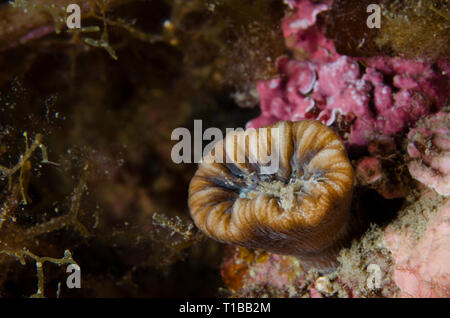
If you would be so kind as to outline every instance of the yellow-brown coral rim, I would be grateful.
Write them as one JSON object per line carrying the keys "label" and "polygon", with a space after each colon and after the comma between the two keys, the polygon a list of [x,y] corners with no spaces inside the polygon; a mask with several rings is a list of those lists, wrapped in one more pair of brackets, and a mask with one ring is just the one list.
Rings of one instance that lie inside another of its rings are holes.
{"label": "yellow-brown coral rim", "polygon": [[[307,120],[296,122],[280,122],[263,129],[229,133],[201,162],[189,188],[189,205],[191,214],[197,226],[210,237],[221,242],[232,243],[251,248],[260,248],[274,253],[295,255],[306,265],[324,269],[332,267],[336,264],[336,255],[349,233],[349,210],[352,193],[354,174],[343,144],[339,137],[328,127],[317,121]],[[269,155],[278,150],[279,158],[279,168],[275,173],[267,175],[262,174],[260,169],[268,164],[262,160],[261,155],[265,150]],[[219,152],[224,158],[228,157],[228,162],[217,162]],[[246,159],[244,163],[238,160],[242,154]],[[245,136],[258,138],[239,138]]]}

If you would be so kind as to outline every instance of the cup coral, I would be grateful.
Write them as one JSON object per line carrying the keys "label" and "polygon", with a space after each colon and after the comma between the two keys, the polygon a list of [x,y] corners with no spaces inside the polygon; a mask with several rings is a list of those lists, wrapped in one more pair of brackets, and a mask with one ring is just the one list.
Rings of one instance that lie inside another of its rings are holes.
{"label": "cup coral", "polygon": [[[343,143],[334,131],[317,121],[306,120],[298,122],[280,122],[270,127],[230,133],[202,160],[195,175],[191,181],[189,189],[189,205],[191,214],[197,226],[210,237],[221,242],[231,243],[251,248],[260,248],[270,252],[297,256],[304,266],[322,269],[329,269],[336,265],[336,255],[352,233],[350,207],[354,177],[353,170],[346,153]],[[279,168],[274,174],[264,174],[261,152],[270,149],[279,154]],[[223,153],[229,160],[223,163],[217,163],[217,153]],[[246,137],[257,136],[257,142],[253,143]],[[239,154],[244,156],[245,162],[238,161]],[[272,135],[275,129],[279,134]]]}

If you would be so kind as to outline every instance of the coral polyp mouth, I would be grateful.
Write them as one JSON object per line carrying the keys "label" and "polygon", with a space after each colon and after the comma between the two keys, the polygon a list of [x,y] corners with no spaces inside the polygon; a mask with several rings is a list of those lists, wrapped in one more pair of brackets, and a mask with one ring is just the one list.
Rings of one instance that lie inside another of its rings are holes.
{"label": "coral polyp mouth", "polygon": [[[353,183],[353,171],[342,142],[332,130],[319,122],[306,120],[298,122],[280,122],[272,126],[258,129],[255,133],[258,137],[276,129],[279,133],[261,142],[259,138],[253,139],[254,145],[247,141],[239,143],[239,134],[227,135],[223,142],[219,142],[211,153],[203,160],[191,182],[189,192],[189,205],[192,216],[197,226],[208,235],[218,241],[232,243],[253,248],[261,248],[271,252],[298,256],[307,265],[329,268],[334,264],[337,251],[348,234],[349,210],[351,200]],[[271,173],[262,172],[269,162],[262,163],[260,150],[269,150],[269,154],[276,154],[278,158],[270,157],[280,165]],[[212,157],[221,152],[227,155],[228,162],[215,162]],[[243,158],[255,160],[249,162],[237,160],[239,153]]]}
{"label": "coral polyp mouth", "polygon": [[278,204],[283,210],[285,212],[300,212],[293,209],[299,204],[305,196],[313,197],[313,188],[317,183],[325,181],[327,179],[320,177],[316,177],[314,174],[311,178],[303,179],[291,178],[287,183],[278,180],[272,181],[270,180],[266,181],[262,180],[257,186],[249,190],[245,189],[240,193],[239,197],[242,198],[254,199],[259,195],[266,195],[277,200]]}

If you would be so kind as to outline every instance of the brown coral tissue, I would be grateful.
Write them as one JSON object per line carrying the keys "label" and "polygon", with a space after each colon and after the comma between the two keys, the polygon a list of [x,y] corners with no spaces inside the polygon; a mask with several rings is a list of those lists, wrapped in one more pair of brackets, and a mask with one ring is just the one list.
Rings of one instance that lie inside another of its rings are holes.
{"label": "brown coral tissue", "polygon": [[[354,173],[342,142],[334,131],[317,121],[306,120],[297,122],[280,122],[268,127],[228,133],[224,140],[218,142],[207,156],[203,158],[190,184],[188,201],[191,214],[197,226],[210,237],[221,242],[231,243],[251,248],[260,248],[273,253],[295,255],[305,267],[326,270],[335,267],[337,254],[352,232],[350,207],[354,180]],[[273,161],[277,161],[278,167],[274,173],[268,173],[268,164],[272,165]]]}

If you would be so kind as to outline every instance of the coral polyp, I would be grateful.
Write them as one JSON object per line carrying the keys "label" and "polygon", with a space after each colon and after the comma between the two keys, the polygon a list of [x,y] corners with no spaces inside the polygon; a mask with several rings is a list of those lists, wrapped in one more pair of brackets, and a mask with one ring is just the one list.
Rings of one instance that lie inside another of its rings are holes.
{"label": "coral polyp", "polygon": [[[351,234],[350,212],[354,174],[343,144],[334,131],[317,121],[305,121],[296,122],[280,122],[265,129],[235,132],[229,134],[204,158],[190,184],[189,193],[189,205],[192,216],[197,226],[209,236],[221,242],[232,243],[251,248],[260,248],[274,253],[297,256],[304,266],[322,269],[329,269],[336,265],[336,255]],[[279,152],[279,168],[274,174],[264,174],[260,150],[268,150]],[[259,137],[256,145],[243,138],[234,138],[255,134],[260,137],[266,132],[272,136],[264,144]],[[216,162],[213,158],[220,149],[230,160],[224,163]],[[245,159],[256,158],[254,162],[237,160],[240,153],[245,154]],[[278,135],[274,138],[272,132],[277,129]]]}

